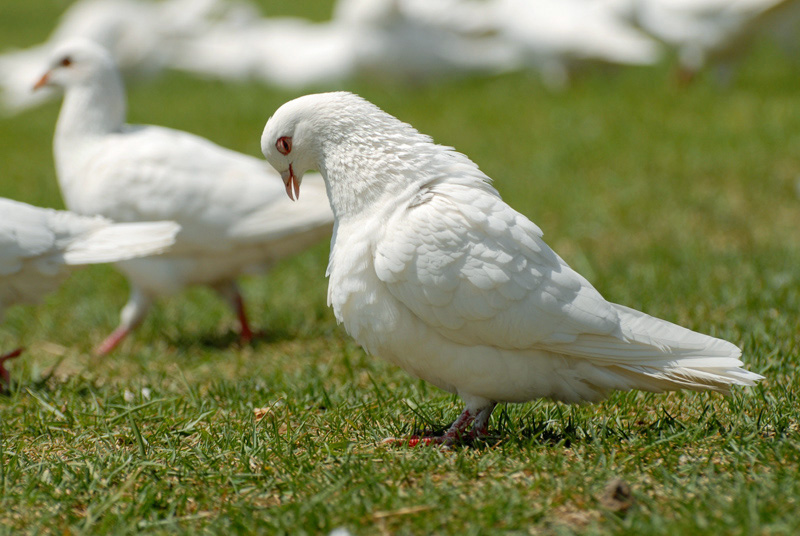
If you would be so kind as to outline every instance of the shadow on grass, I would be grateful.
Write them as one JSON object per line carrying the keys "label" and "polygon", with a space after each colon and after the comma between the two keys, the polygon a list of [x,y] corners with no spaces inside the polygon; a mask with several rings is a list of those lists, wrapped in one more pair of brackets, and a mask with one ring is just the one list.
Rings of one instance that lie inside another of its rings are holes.
{"label": "shadow on grass", "polygon": [[[730,426],[719,422],[710,405],[705,405],[701,415],[688,423],[671,414],[664,408],[660,408],[657,414],[646,420],[598,420],[592,417],[585,417],[567,407],[555,406],[535,414],[531,412],[522,417],[512,417],[503,406],[494,416],[487,435],[476,439],[467,438],[459,442],[457,446],[478,450],[487,450],[503,445],[528,446],[537,445],[564,448],[570,448],[579,444],[590,444],[600,441],[606,443],[681,441],[687,436],[695,440],[704,436],[726,435],[743,432],[741,428],[735,430]],[[443,434],[449,427],[433,416],[417,410],[418,419],[411,426],[409,431],[401,429],[400,437],[419,436],[434,436]]]}
{"label": "shadow on grass", "polygon": [[285,341],[303,339],[297,333],[281,328],[273,328],[269,329],[256,331],[250,341],[246,342],[242,341],[238,332],[230,330],[224,333],[196,333],[182,332],[176,335],[165,335],[165,340],[168,345],[183,350],[194,348],[222,350],[229,349],[238,349],[249,346],[254,348],[262,345],[276,343]]}

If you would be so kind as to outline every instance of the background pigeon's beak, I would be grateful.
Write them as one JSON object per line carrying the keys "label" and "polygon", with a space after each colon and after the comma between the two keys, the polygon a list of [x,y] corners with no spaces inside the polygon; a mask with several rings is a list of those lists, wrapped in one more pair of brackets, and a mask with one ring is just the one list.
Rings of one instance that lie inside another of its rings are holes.
{"label": "background pigeon's beak", "polygon": [[49,80],[49,76],[50,74],[48,70],[36,83],[35,83],[32,89],[35,91],[48,84]]}
{"label": "background pigeon's beak", "polygon": [[286,189],[287,195],[294,201],[299,199],[299,183],[296,178],[293,171],[291,164],[290,163],[288,170],[280,173]]}

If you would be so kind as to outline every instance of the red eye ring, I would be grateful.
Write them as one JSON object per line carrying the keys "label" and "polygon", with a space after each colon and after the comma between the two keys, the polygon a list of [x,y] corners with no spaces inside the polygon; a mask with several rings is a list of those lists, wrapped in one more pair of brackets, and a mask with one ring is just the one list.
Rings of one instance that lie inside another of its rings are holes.
{"label": "red eye ring", "polygon": [[282,137],[277,140],[276,145],[277,150],[283,155],[287,155],[291,152],[292,148],[292,137]]}

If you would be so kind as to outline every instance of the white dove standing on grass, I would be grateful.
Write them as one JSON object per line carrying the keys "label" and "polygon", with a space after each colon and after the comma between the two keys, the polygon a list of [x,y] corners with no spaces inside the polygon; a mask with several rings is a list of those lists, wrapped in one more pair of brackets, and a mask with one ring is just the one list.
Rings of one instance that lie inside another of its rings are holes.
{"label": "white dove standing on grass", "polygon": [[740,350],[732,344],[607,301],[545,244],[540,228],[505,203],[486,177],[468,157],[442,146],[355,94],[339,92],[304,96],[282,105],[268,121],[261,139],[264,156],[281,174],[287,190],[298,192],[305,172],[316,168],[322,173],[336,219],[329,268],[328,300],[338,320],[365,349],[462,398],[467,407],[443,436],[420,438],[423,443],[447,443],[484,434],[493,409],[498,402],[524,402],[541,396],[572,403],[601,400],[611,390],[639,389],[656,392],[684,389],[728,392],[732,385],[752,385],[762,377],[741,368]]}
{"label": "white dove standing on grass", "polygon": [[[81,265],[114,262],[163,252],[173,244],[181,226],[173,222],[149,222],[116,224],[103,217],[87,217],[68,212],[41,208],[0,197],[0,318],[6,308],[16,303],[37,301],[43,295],[56,289],[74,267]],[[9,381],[9,374],[3,365],[6,361],[21,354],[19,349],[0,357],[0,392]]]}
{"label": "white dove standing on grass", "polygon": [[36,86],[60,86],[66,90],[54,137],[54,152],[59,183],[68,209],[84,214],[99,214],[118,221],[175,220],[182,228],[171,251],[165,255],[122,262],[117,265],[130,281],[130,299],[122,311],[120,325],[97,349],[98,354],[107,354],[143,320],[155,298],[194,284],[210,285],[229,303],[239,317],[243,341],[253,337],[235,278],[242,272],[266,268],[281,259],[301,251],[329,234],[333,219],[322,181],[318,176],[297,206],[286,199],[273,171],[261,160],[220,147],[207,140],[188,133],[155,126],[125,125],[125,95],[121,79],[107,51],[90,41],[70,41],[55,49],[48,69]]}

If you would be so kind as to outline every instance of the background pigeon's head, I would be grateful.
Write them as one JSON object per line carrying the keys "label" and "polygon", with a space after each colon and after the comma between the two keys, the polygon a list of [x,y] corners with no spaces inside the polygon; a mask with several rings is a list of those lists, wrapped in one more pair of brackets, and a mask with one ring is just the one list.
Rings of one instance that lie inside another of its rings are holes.
{"label": "background pigeon's head", "polygon": [[110,53],[100,45],[92,41],[80,39],[67,41],[56,47],[52,52],[46,71],[35,85],[34,90],[44,86],[67,87],[82,84],[110,71],[114,72],[116,68]]}

